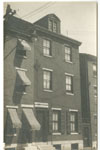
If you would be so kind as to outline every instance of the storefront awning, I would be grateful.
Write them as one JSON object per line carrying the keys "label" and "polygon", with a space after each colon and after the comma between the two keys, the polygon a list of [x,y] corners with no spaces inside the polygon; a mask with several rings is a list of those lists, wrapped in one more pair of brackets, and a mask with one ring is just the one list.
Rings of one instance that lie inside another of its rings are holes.
{"label": "storefront awning", "polygon": [[17,72],[23,82],[24,85],[31,85],[31,83],[27,76],[26,75],[25,71],[23,70],[17,70]]}
{"label": "storefront awning", "polygon": [[13,109],[8,109],[9,114],[12,122],[13,128],[21,128],[21,121],[19,119],[16,109],[15,109],[11,108]]}
{"label": "storefront awning", "polygon": [[29,50],[30,52],[31,49],[30,44],[29,46],[28,42],[24,41],[26,40],[19,39],[19,41],[21,45],[23,48],[22,50]]}
{"label": "storefront awning", "polygon": [[33,112],[32,108],[23,108],[23,111],[29,124],[30,125],[32,130],[40,130],[40,125],[35,116]]}

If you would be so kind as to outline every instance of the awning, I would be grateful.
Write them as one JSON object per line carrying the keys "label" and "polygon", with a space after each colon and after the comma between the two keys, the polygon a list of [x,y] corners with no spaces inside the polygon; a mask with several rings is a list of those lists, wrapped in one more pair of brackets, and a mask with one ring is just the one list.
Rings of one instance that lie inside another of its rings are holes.
{"label": "awning", "polygon": [[14,108],[10,109],[12,108],[8,109],[9,114],[12,122],[13,128],[21,128],[21,121],[20,121],[18,116],[17,113],[16,109],[12,109]]}
{"label": "awning", "polygon": [[17,74],[18,73],[20,77],[23,82],[24,85],[31,85],[31,83],[27,76],[26,77],[25,71],[21,70],[17,70]]}
{"label": "awning", "polygon": [[29,42],[24,41],[26,40],[19,39],[19,41],[21,45],[23,48],[23,50],[29,50],[30,52],[31,48],[29,44],[27,43]]}
{"label": "awning", "polygon": [[32,130],[40,130],[40,125],[35,116],[33,112],[32,108],[23,108],[23,111],[29,124],[30,125]]}

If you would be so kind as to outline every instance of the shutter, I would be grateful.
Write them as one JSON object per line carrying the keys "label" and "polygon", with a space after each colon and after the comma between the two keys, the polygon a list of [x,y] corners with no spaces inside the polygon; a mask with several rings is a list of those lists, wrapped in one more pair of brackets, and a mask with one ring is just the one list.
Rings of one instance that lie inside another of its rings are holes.
{"label": "shutter", "polygon": [[82,117],[80,110],[78,113],[78,133],[81,134],[82,132],[82,119],[81,115]]}
{"label": "shutter", "polygon": [[65,132],[66,119],[65,116],[65,110],[62,109],[61,114],[61,133],[64,134]]}
{"label": "shutter", "polygon": [[49,109],[49,134],[52,134],[52,113],[53,113],[51,109]]}
{"label": "shutter", "polygon": [[68,110],[66,113],[66,128],[67,134],[70,134],[70,112]]}

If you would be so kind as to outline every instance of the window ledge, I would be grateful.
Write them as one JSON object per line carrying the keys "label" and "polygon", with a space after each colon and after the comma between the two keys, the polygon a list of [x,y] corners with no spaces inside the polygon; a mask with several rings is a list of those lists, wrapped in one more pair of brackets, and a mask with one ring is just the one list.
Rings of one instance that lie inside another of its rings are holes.
{"label": "window ledge", "polygon": [[7,134],[7,136],[11,137],[12,136],[17,136],[17,134]]}
{"label": "window ledge", "polygon": [[74,132],[69,134],[74,135],[80,134],[78,132]]}
{"label": "window ledge", "polygon": [[27,59],[27,56],[24,56],[18,55],[16,56],[22,58]]}
{"label": "window ledge", "polygon": [[70,61],[65,60],[66,63],[74,64],[72,63],[74,62]]}
{"label": "window ledge", "polygon": [[52,135],[61,135],[61,133],[59,132],[55,133],[52,133]]}
{"label": "window ledge", "polygon": [[71,93],[66,92],[67,95],[75,96],[73,95],[75,94]]}
{"label": "window ledge", "polygon": [[25,92],[17,92],[16,90],[16,93],[24,95],[28,94]]}
{"label": "window ledge", "polygon": [[54,92],[51,90],[42,90],[45,92]]}
{"label": "window ledge", "polygon": [[44,58],[45,57],[53,58],[52,57],[51,55],[47,55],[43,54]]}

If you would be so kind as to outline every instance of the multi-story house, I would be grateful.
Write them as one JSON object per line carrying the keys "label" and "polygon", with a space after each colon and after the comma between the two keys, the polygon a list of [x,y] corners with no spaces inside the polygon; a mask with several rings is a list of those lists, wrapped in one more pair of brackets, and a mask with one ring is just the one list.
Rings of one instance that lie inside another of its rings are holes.
{"label": "multi-story house", "polygon": [[96,56],[91,55],[87,54],[80,54],[80,69],[81,85],[81,89],[82,111],[82,115],[83,135],[83,139],[84,147],[90,147],[97,148],[97,60]]}
{"label": "multi-story house", "polygon": [[82,131],[81,103],[80,84],[80,76],[79,53],[79,47],[82,43],[71,38],[65,36],[61,34],[60,19],[54,14],[49,14],[39,20],[33,24],[13,16],[9,16],[5,23],[5,37],[4,66],[5,92],[4,90],[5,124],[5,146],[7,150],[16,149],[26,149],[30,148],[37,149],[36,147],[41,150],[44,149],[49,149],[51,150],[55,148],[58,150],[79,150],[83,148]]}

